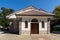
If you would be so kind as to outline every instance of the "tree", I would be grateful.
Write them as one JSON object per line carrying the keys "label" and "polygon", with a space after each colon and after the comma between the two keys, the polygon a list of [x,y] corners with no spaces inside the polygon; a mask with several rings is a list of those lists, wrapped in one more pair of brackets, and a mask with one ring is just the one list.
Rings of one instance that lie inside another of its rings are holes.
{"label": "tree", "polygon": [[3,7],[1,8],[2,12],[0,12],[0,25],[4,27],[2,28],[6,28],[9,24],[9,19],[6,18],[6,16],[14,12],[14,10],[12,9],[10,9]]}
{"label": "tree", "polygon": [[57,17],[54,21],[55,24],[60,24],[60,6],[58,6],[54,9],[53,14],[55,14]]}
{"label": "tree", "polygon": [[1,8],[3,14],[6,15],[8,15],[14,12],[14,10],[10,8],[11,9],[8,9],[4,7]]}
{"label": "tree", "polygon": [[54,9],[53,13],[60,18],[60,6],[58,6]]}
{"label": "tree", "polygon": [[55,14],[55,19],[53,20],[51,20],[51,32],[56,30],[57,28],[54,26],[59,25],[60,25],[60,6],[58,6],[53,10],[53,14]]}

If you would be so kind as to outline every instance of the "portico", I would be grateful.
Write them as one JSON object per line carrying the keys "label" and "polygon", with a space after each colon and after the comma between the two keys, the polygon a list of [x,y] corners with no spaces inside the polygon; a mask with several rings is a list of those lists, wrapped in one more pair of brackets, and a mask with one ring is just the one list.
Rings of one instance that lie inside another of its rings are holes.
{"label": "portico", "polygon": [[[48,32],[48,28],[51,28],[50,27],[50,19],[48,22],[48,18],[42,18],[38,17],[40,18],[36,17],[37,18],[31,17],[33,18],[22,18],[22,27],[21,31],[22,29],[22,34],[45,34],[50,33],[50,29],[49,30]],[[25,20],[26,22],[27,20],[27,28],[26,25]],[[43,21],[43,19],[44,19],[44,20]],[[48,27],[48,26],[49,26],[49,27]]]}

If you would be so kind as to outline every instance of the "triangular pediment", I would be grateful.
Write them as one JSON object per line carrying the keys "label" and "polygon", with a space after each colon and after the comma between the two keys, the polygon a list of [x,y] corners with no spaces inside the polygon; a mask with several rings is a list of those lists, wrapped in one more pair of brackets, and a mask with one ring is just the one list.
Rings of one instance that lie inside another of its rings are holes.
{"label": "triangular pediment", "polygon": [[43,15],[53,15],[55,14],[48,13],[45,11],[41,9],[38,9],[32,6],[30,6],[24,9],[18,10],[18,11],[11,14],[6,17],[13,17],[13,14],[16,19],[16,15],[22,15],[20,16],[25,15],[26,17],[26,15],[30,16],[28,15],[34,15],[32,16],[36,15],[36,16],[40,15],[38,16]]}
{"label": "triangular pediment", "polygon": [[32,6],[30,6],[25,9],[19,10],[21,11],[16,12],[17,15],[54,15],[52,14],[47,12],[41,9],[38,9]]}

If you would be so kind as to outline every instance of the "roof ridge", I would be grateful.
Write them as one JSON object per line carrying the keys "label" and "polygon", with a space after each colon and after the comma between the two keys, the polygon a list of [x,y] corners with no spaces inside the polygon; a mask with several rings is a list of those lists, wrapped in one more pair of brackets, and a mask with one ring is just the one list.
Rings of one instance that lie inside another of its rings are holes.
{"label": "roof ridge", "polygon": [[[28,10],[29,9],[33,9],[39,11],[41,11],[47,14],[48,12],[42,9],[39,9],[33,6],[28,6],[27,8],[21,9],[15,12],[8,15],[9,16],[13,15],[22,11]],[[50,15],[51,15],[51,14],[50,13]]]}

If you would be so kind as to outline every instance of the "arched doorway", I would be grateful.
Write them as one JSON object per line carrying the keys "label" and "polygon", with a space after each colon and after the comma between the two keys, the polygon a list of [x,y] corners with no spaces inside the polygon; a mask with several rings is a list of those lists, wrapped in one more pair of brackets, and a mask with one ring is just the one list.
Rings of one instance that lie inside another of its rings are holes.
{"label": "arched doorway", "polygon": [[39,34],[39,24],[37,19],[32,19],[31,24],[31,34]]}

